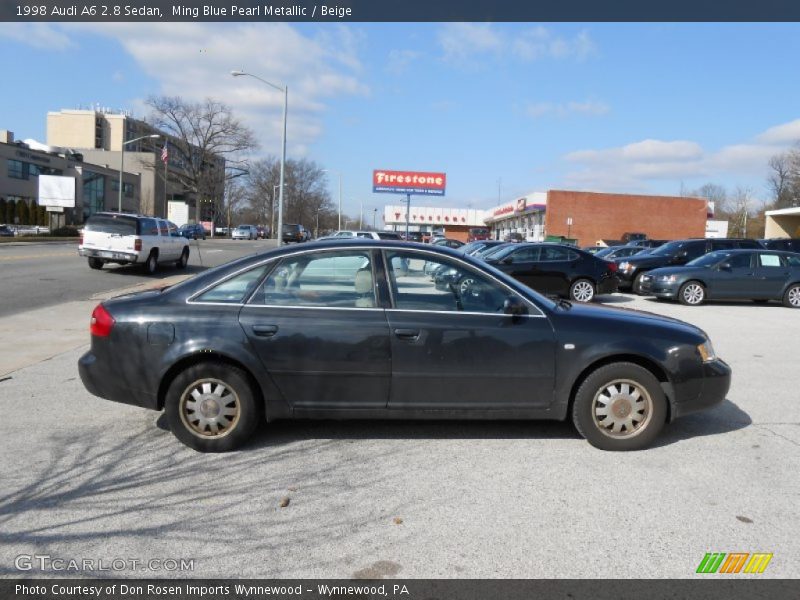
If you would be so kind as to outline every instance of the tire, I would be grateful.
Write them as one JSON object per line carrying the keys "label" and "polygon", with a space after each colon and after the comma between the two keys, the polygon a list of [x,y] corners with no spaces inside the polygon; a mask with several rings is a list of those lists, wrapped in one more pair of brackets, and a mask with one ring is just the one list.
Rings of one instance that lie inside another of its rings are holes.
{"label": "tire", "polygon": [[788,287],[783,297],[783,305],[789,308],[800,308],[800,283],[794,283]]}
{"label": "tire", "polygon": [[93,257],[88,257],[88,264],[91,269],[98,270],[102,269],[105,263],[100,259]]}
{"label": "tire", "polygon": [[187,267],[190,252],[188,248],[184,248],[182,252],[181,257],[176,262],[176,267],[179,269],[183,269]]}
{"label": "tire", "polygon": [[[167,392],[165,403],[165,412],[171,431],[180,442],[200,452],[226,452],[239,447],[249,439],[260,421],[261,409],[247,374],[237,367],[218,363],[202,362],[187,368],[172,381]],[[196,391],[199,401],[191,393]]]}
{"label": "tire", "polygon": [[631,289],[632,292],[638,295],[642,295],[641,284],[641,279],[645,272],[641,272],[637,273],[632,284]]}
{"label": "tire", "polygon": [[602,450],[617,451],[637,450],[650,446],[665,424],[667,413],[667,400],[657,378],[647,369],[633,363],[621,362],[603,366],[590,373],[578,388],[572,408],[572,418],[578,432],[593,446]]}
{"label": "tire", "polygon": [[680,288],[678,294],[678,299],[681,304],[692,306],[697,306],[702,304],[705,300],[706,296],[706,292],[703,284],[695,280],[684,283]]}
{"label": "tire", "polygon": [[153,275],[156,271],[158,266],[157,253],[154,249],[148,257],[144,265],[145,271],[149,274]]}
{"label": "tire", "polygon": [[595,285],[588,279],[583,278],[574,281],[569,288],[569,296],[571,300],[575,301],[588,303],[593,301],[595,297],[596,291]]}

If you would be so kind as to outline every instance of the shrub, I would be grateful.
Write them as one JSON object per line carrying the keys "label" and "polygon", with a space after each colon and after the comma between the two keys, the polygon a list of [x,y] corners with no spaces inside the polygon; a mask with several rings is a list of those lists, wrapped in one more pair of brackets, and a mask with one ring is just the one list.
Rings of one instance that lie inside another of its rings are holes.
{"label": "shrub", "polygon": [[50,235],[56,237],[79,237],[79,232],[75,227],[69,226],[65,226],[57,228],[51,231]]}

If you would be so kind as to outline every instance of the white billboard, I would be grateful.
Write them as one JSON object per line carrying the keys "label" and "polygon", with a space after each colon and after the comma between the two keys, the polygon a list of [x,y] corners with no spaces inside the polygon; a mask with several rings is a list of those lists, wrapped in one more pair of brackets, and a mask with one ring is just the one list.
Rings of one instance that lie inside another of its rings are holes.
{"label": "white billboard", "polygon": [[188,223],[189,217],[189,208],[186,203],[178,201],[169,201],[167,208],[167,219],[173,222],[179,227]]}
{"label": "white billboard", "polygon": [[53,206],[71,208],[75,208],[75,179],[72,177],[48,175],[39,175],[38,204],[44,206]]}

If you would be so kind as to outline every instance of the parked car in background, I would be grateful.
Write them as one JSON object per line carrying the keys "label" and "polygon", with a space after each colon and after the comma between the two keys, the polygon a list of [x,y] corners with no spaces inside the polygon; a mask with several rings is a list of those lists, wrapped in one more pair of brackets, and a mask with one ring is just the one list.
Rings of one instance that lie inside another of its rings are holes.
{"label": "parked car in background", "polygon": [[639,239],[630,241],[626,245],[628,246],[642,248],[650,248],[650,249],[659,247],[667,242],[668,240],[642,239]]}
{"label": "parked car in background", "polygon": [[185,224],[178,229],[178,233],[183,237],[194,240],[201,239],[206,240],[206,232],[204,228],[201,224]]}
{"label": "parked car in background", "polygon": [[468,229],[468,236],[467,241],[470,242],[488,240],[490,239],[490,232],[488,228],[484,227],[474,227]]}
{"label": "parked car in background", "polygon": [[[206,271],[162,291],[149,291],[104,301],[92,311],[90,349],[77,362],[81,379],[89,393],[114,401],[164,412],[170,429],[181,442],[201,452],[229,451],[246,443],[261,422],[295,418],[392,418],[443,419],[462,418],[571,420],[591,445],[607,450],[636,450],[653,443],[666,422],[722,402],[730,386],[731,368],[716,356],[708,336],[694,325],[641,312],[551,301],[505,274],[447,248],[411,246],[397,241],[325,242],[302,248],[288,246],[255,254]],[[427,261],[462,272],[468,286],[439,292],[420,270]]]}
{"label": "parked car in background", "polygon": [[254,240],[258,238],[258,232],[256,226],[252,225],[240,225],[234,229],[231,236],[233,240],[241,239]]}
{"label": "parked car in background", "polygon": [[300,224],[283,224],[282,235],[283,242],[287,243],[292,242],[298,243],[305,242],[310,240],[310,233]]}
{"label": "parked car in background", "polygon": [[614,246],[603,248],[599,248],[597,252],[594,253],[595,256],[609,260],[613,260],[619,258],[624,258],[648,251],[646,249],[638,246],[626,245],[624,246]]}
{"label": "parked car in background", "polygon": [[392,231],[380,231],[376,232],[379,239],[384,240],[389,240],[402,241],[403,239],[400,233]]}
{"label": "parked car in background", "polygon": [[86,256],[90,269],[101,270],[106,263],[143,265],[146,271],[151,274],[155,272],[159,264],[172,262],[180,269],[186,268],[190,255],[189,240],[179,234],[177,226],[166,220],[148,216],[109,212],[100,212],[92,215],[87,219],[79,241],[79,256]]}
{"label": "parked car in background", "polygon": [[441,246],[445,246],[449,248],[459,248],[465,245],[462,241],[454,239],[446,238],[440,238],[435,241],[431,242],[432,245]]}
{"label": "parked car in background", "polygon": [[0,237],[12,237],[15,235],[13,230],[6,225],[0,225]]}
{"label": "parked car in background", "polygon": [[524,242],[525,238],[522,233],[516,232],[511,232],[505,236],[504,240],[510,242]]}
{"label": "parked car in background", "polygon": [[476,255],[480,252],[504,243],[506,243],[498,240],[483,240],[477,241],[470,242],[465,245],[460,247],[458,251],[472,256]]}
{"label": "parked car in background", "polygon": [[596,254],[600,251],[606,248],[604,247],[594,245],[596,246],[588,246],[581,248],[582,250],[591,254]]}
{"label": "parked car in background", "polygon": [[257,237],[260,239],[266,239],[268,236],[268,232],[266,227],[262,226],[256,226],[257,233]]}
{"label": "parked car in background", "polygon": [[384,234],[391,236],[396,234],[397,238],[390,237],[390,239],[401,239],[399,234],[392,232],[384,232],[360,230],[341,230],[319,238],[317,240],[344,239],[382,239],[381,235]]}
{"label": "parked car in background", "polygon": [[645,254],[638,254],[628,258],[616,259],[619,266],[618,274],[620,290],[631,290],[635,293],[640,293],[641,276],[648,271],[659,267],[683,265],[699,257],[715,250],[736,249],[757,249],[761,248],[757,241],[750,239],[735,239],[715,238],[713,239],[686,239],[669,242]]}
{"label": "parked car in background", "polygon": [[773,238],[760,240],[759,242],[764,248],[772,250],[779,250],[800,253],[800,239],[796,238]]}
{"label": "parked car in background", "polygon": [[663,299],[677,300],[685,305],[699,305],[709,300],[732,299],[744,299],[764,302],[774,299],[791,308],[800,308],[800,253],[765,250],[725,250],[715,251],[700,257],[682,266],[673,266],[654,269],[644,274],[641,279],[641,293]]}
{"label": "parked car in background", "polygon": [[409,231],[405,239],[408,241],[418,242],[423,243],[423,233],[418,231]]}
{"label": "parked car in background", "polygon": [[578,301],[587,302],[594,300],[596,294],[609,294],[617,291],[616,264],[596,257],[579,249],[565,245],[549,243],[525,243],[511,245],[485,258],[486,262],[540,293],[556,295]]}

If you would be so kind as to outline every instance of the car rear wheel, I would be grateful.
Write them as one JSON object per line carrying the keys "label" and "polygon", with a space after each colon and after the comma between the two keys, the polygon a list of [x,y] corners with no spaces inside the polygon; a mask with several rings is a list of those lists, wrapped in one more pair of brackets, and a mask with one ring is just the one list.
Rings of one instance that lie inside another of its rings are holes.
{"label": "car rear wheel", "polygon": [[184,444],[200,452],[225,452],[239,447],[251,437],[259,422],[260,407],[246,373],[235,366],[205,362],[191,366],[176,377],[168,389],[165,405],[167,420],[174,435]]}
{"label": "car rear wheel", "polygon": [[783,298],[783,302],[784,306],[791,308],[800,308],[800,284],[792,284],[786,291]]}
{"label": "car rear wheel", "polygon": [[189,248],[184,248],[182,252],[181,257],[176,262],[176,267],[179,269],[183,269],[187,266],[189,258]]}
{"label": "car rear wheel", "polygon": [[574,281],[570,287],[569,295],[572,300],[580,302],[592,302],[595,296],[595,286],[589,279],[579,279]]}
{"label": "car rear wheel", "polygon": [[603,366],[589,374],[579,387],[573,404],[572,417],[577,430],[591,445],[603,450],[620,451],[641,449],[652,443],[665,423],[667,411],[666,398],[658,380],[650,371],[636,364],[621,362]]}
{"label": "car rear wheel", "polygon": [[91,269],[99,270],[103,268],[104,262],[100,259],[93,257],[89,257],[88,260],[88,264]]}
{"label": "car rear wheel", "polygon": [[156,272],[158,264],[157,253],[153,250],[148,257],[146,261],[144,266],[145,270],[148,274],[153,274]]}
{"label": "car rear wheel", "polygon": [[689,281],[682,285],[678,293],[678,298],[679,302],[685,305],[696,306],[702,304],[705,300],[706,294],[704,286],[699,281]]}

